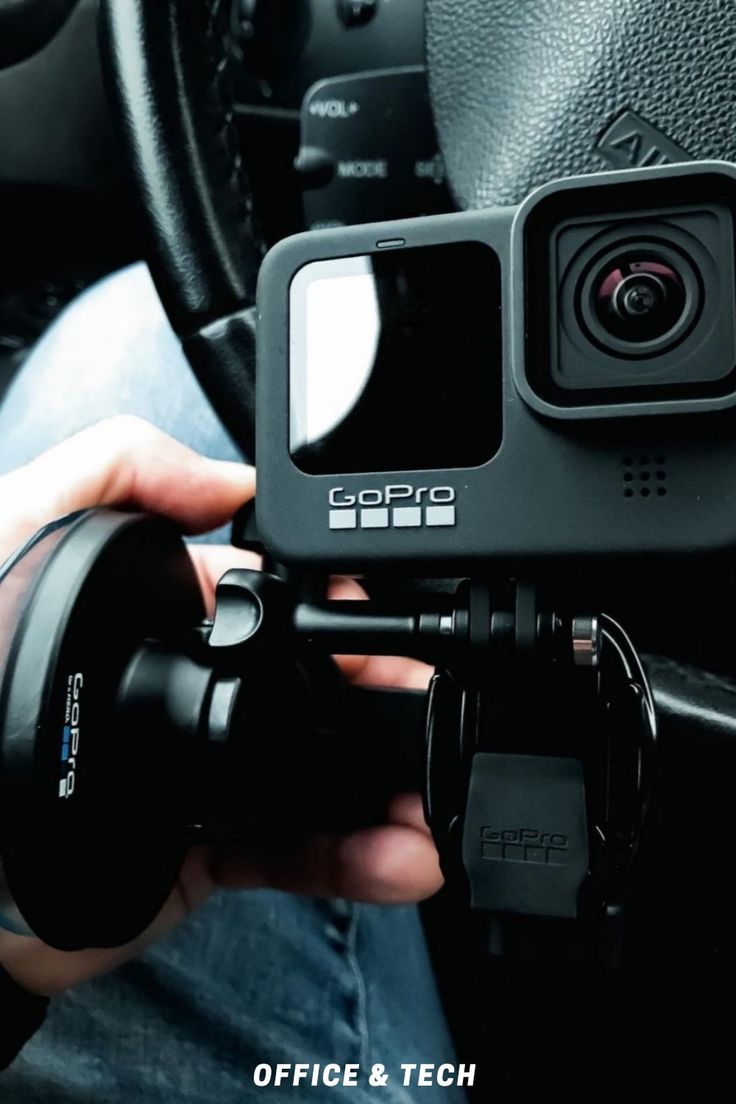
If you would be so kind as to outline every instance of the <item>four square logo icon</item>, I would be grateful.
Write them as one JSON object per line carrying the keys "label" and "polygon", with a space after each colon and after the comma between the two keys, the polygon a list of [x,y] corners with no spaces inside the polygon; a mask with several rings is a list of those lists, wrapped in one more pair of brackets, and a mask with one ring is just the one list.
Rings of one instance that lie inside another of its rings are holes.
{"label": "four square logo icon", "polygon": [[447,504],[435,505],[413,506],[346,508],[331,509],[329,513],[329,529],[336,530],[441,527],[452,527],[456,525],[456,506]]}

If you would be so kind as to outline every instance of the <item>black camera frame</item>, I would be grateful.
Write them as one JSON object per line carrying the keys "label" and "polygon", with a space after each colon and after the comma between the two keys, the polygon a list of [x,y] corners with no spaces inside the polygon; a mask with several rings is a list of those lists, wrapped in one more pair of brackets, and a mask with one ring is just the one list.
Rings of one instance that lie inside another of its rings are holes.
{"label": "black camera frame", "polygon": [[[443,577],[524,569],[531,574],[582,561],[633,563],[726,551],[736,546],[736,515],[725,507],[736,483],[735,415],[736,388],[725,394],[696,397],[560,407],[541,397],[530,382],[528,338],[539,318],[529,292],[530,242],[551,206],[576,206],[586,215],[601,197],[615,211],[669,211],[688,202],[736,204],[736,168],[721,162],[702,162],[572,178],[545,185],[519,206],[302,234],[280,243],[265,259],[259,282],[258,373],[257,394],[258,528],[266,548],[281,562],[341,570]],[[490,461],[475,468],[309,476],[298,469],[289,454],[289,291],[294,275],[308,262],[468,240],[484,243],[495,252],[501,267],[503,430],[501,445]],[[396,505],[393,495],[408,495],[420,505],[441,491],[441,500],[454,506],[454,524],[443,526],[360,528],[361,503]],[[355,528],[330,529],[330,498],[339,506],[352,504],[359,516]],[[545,249],[539,249],[536,261],[546,273]]]}
{"label": "black camera frame", "polygon": [[[736,276],[734,268],[734,217],[736,210],[733,167],[723,163],[705,163],[572,178],[538,188],[520,207],[512,232],[512,252],[523,287],[524,312],[523,331],[514,329],[513,372],[519,390],[530,405],[546,416],[564,419],[610,419],[706,412],[727,409],[736,404]],[[683,338],[665,352],[636,356],[632,345],[626,355],[607,352],[584,332],[591,327],[583,318],[573,319],[580,307],[573,302],[596,256],[648,251],[655,254],[662,248],[699,282],[701,302]],[[582,373],[600,380],[588,390],[564,389],[555,378],[565,357],[582,365]],[[511,285],[511,310],[519,301],[521,283]]]}

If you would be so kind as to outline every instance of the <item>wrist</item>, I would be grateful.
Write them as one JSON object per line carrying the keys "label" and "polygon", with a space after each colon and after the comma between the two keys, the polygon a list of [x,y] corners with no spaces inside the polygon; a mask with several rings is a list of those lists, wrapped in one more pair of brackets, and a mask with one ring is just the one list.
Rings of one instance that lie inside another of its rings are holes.
{"label": "wrist", "polygon": [[0,964],[0,1070],[11,1064],[25,1044],[41,1026],[45,1019],[49,1002],[47,997],[29,991]]}
{"label": "wrist", "polygon": [[45,951],[54,953],[34,937],[16,934],[0,929],[0,975],[4,974],[9,978],[22,990],[32,996],[46,998],[59,989],[44,985],[44,981],[49,981]]}

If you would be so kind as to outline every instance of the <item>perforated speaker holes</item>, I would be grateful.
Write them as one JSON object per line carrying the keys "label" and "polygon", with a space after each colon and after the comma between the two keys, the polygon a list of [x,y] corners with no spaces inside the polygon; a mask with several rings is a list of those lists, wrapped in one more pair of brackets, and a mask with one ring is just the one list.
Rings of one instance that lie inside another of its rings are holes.
{"label": "perforated speaker holes", "polygon": [[627,454],[622,458],[623,474],[623,494],[628,499],[640,498],[645,499],[661,499],[667,496],[667,478],[666,457],[661,454]]}

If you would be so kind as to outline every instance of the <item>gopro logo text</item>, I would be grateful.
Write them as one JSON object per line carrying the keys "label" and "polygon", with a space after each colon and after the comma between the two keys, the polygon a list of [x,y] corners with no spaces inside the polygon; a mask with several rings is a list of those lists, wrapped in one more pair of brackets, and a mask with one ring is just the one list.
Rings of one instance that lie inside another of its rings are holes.
{"label": "gopro logo text", "polygon": [[343,487],[334,487],[329,493],[329,527],[334,530],[441,527],[456,526],[456,491],[450,486],[418,487],[407,484],[391,484],[378,488],[370,488],[354,493],[349,492]]}

